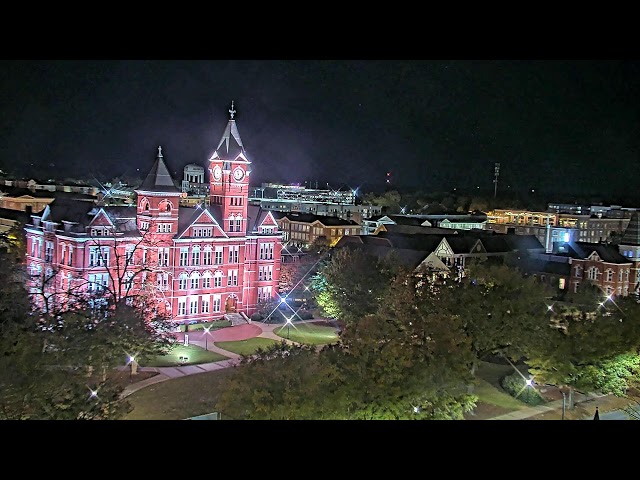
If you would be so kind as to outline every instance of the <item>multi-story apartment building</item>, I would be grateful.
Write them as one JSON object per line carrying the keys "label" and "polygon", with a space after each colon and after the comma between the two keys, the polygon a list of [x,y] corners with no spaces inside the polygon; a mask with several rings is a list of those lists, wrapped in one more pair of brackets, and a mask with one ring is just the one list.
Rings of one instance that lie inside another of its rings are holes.
{"label": "multi-story apartment building", "polygon": [[259,308],[259,303],[277,295],[280,270],[281,235],[272,213],[248,205],[250,164],[234,118],[235,111],[232,104],[231,115],[221,139],[209,160],[210,206],[180,207],[181,191],[175,187],[159,146],[157,158],[145,180],[136,190],[136,206],[104,206],[79,202],[55,202],[41,213],[32,215],[32,222],[25,227],[27,242],[27,266],[31,275],[30,286],[35,301],[41,308],[53,304],[63,307],[69,299],[79,294],[91,297],[110,295],[117,301],[128,301],[141,294],[150,295],[160,310],[165,309],[177,323],[220,319],[227,313],[242,313],[249,316]]}
{"label": "multi-story apartment building", "polygon": [[[620,210],[600,211],[593,214],[587,213],[582,215],[550,212],[531,212],[524,210],[504,210],[496,209],[487,214],[487,222],[485,229],[501,233],[512,231],[518,235],[535,235],[541,243],[545,246],[547,253],[562,252],[564,243],[571,242],[609,242],[622,235],[629,223],[631,211],[624,215],[615,215]],[[613,217],[606,217],[609,213]]]}
{"label": "multi-story apartment building", "polygon": [[302,248],[306,248],[320,237],[324,237],[329,246],[334,246],[344,235],[359,235],[361,232],[361,226],[353,220],[347,220],[336,217],[324,216],[309,214],[288,213],[274,212],[273,214],[278,224],[279,231],[282,232],[283,241],[290,245]]}

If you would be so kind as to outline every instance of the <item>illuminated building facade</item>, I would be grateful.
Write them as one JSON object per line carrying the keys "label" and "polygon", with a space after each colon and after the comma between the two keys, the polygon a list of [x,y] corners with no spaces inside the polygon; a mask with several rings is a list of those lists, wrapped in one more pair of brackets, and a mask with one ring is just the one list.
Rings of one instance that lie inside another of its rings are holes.
{"label": "illuminated building facade", "polygon": [[159,146],[157,158],[145,180],[136,190],[136,206],[101,206],[82,202],[54,203],[39,214],[31,215],[32,222],[25,227],[27,242],[27,267],[30,274],[30,289],[35,304],[41,308],[51,305],[63,306],[80,293],[90,298],[109,295],[126,302],[141,294],[151,295],[160,310],[165,310],[178,323],[218,320],[226,316],[233,320],[246,319],[259,308],[259,304],[277,295],[280,271],[281,235],[272,213],[248,204],[250,164],[236,125],[232,103],[231,115],[220,141],[209,159],[210,206],[184,207],[180,205],[181,192],[174,184]]}

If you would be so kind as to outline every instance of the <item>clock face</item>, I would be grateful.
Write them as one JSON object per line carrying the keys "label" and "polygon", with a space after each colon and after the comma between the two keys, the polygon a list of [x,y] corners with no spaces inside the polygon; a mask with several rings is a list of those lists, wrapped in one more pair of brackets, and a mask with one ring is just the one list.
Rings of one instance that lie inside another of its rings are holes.
{"label": "clock face", "polygon": [[222,175],[222,173],[221,169],[219,165],[216,165],[213,170],[213,176],[215,180],[220,180]]}
{"label": "clock face", "polygon": [[241,181],[243,179],[244,175],[245,174],[243,169],[240,167],[236,167],[233,172],[234,179],[237,181]]}

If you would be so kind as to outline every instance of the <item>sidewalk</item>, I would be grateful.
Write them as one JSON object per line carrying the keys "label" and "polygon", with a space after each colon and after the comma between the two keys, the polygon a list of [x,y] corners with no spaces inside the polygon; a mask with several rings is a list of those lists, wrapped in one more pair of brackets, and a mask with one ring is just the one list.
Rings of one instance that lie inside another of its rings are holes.
{"label": "sidewalk", "polygon": [[[543,405],[533,406],[528,407],[502,415],[487,419],[488,420],[524,420],[542,414],[553,411],[562,410],[563,406],[563,399],[549,402]],[[574,405],[591,402],[607,395],[586,395],[575,391],[574,396]],[[564,407],[568,409],[568,399]]]}
{"label": "sidewalk", "polygon": [[[222,349],[214,344],[214,340],[205,341],[193,339],[188,343],[196,345],[204,349],[206,344],[207,350],[220,354],[228,358],[228,359],[210,363],[172,367],[138,367],[138,371],[143,372],[155,372],[158,374],[147,379],[127,385],[121,395],[122,399],[141,389],[154,384],[174,378],[201,373],[204,373],[230,367],[240,362],[241,355]],[[251,322],[251,324],[260,328],[262,332],[256,337],[266,338],[278,341],[284,341],[294,346],[297,343],[274,334],[273,330],[282,326],[282,324],[268,324],[260,322]],[[126,365],[118,368],[121,369],[127,369]],[[306,323],[307,321],[295,322],[298,323]]]}

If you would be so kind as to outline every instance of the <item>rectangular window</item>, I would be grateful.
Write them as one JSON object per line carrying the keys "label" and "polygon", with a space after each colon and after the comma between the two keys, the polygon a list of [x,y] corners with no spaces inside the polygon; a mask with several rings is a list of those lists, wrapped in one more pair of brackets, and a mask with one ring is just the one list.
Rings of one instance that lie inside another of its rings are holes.
{"label": "rectangular window", "polygon": [[197,298],[190,300],[190,314],[197,314],[198,312],[198,300]]}
{"label": "rectangular window", "polygon": [[239,246],[235,245],[237,246],[230,246],[229,249],[229,254],[228,258],[229,263],[238,263],[239,255]]}
{"label": "rectangular window", "polygon": [[196,276],[191,278],[190,287],[192,289],[198,289],[199,287],[199,277]]}
{"label": "rectangular window", "polygon": [[52,262],[53,260],[53,250],[54,246],[52,241],[46,241],[45,244],[45,261],[48,262]]}
{"label": "rectangular window", "polygon": [[221,299],[219,295],[214,295],[213,298],[213,312],[220,312],[221,308]]}
{"label": "rectangular window", "polygon": [[210,283],[211,277],[207,276],[206,276],[204,277],[203,278],[203,288],[210,288],[211,282]]}
{"label": "rectangular window", "polygon": [[171,226],[173,226],[169,223],[160,223],[158,224],[157,225],[157,232],[160,233],[170,233],[171,231]]}
{"label": "rectangular window", "polygon": [[202,313],[204,314],[209,313],[209,301],[204,299],[202,299]]}
{"label": "rectangular window", "polygon": [[146,265],[147,259],[147,246],[143,247],[142,258],[142,264],[145,265]]}
{"label": "rectangular window", "polygon": [[179,265],[182,266],[187,266],[188,264],[188,247],[182,247],[180,251],[180,256]]}
{"label": "rectangular window", "polygon": [[68,266],[72,266],[73,256],[73,246],[71,245],[69,245],[68,256]]}
{"label": "rectangular window", "polygon": [[260,259],[263,260],[268,260],[273,259],[273,250],[274,244],[272,243],[264,243],[260,245]]}
{"label": "rectangular window", "polygon": [[268,301],[271,297],[271,286],[267,286],[269,287],[259,287],[258,290],[258,300],[264,302],[264,301]]}
{"label": "rectangular window", "polygon": [[60,259],[59,263],[62,265],[64,265],[65,261],[66,247],[67,246],[63,245],[61,247]]}
{"label": "rectangular window", "polygon": [[35,238],[33,237],[31,237],[31,256],[34,257],[36,256],[36,244],[37,242]]}
{"label": "rectangular window", "polygon": [[223,262],[223,252],[222,247],[216,247],[215,256],[215,264],[217,265],[221,265]]}
{"label": "rectangular window", "polygon": [[211,250],[204,250],[203,255],[203,265],[212,265],[212,254]]}
{"label": "rectangular window", "polygon": [[242,220],[238,219],[235,221],[236,227],[236,231],[239,232],[241,231],[241,221]]}
{"label": "rectangular window", "polygon": [[129,265],[133,265],[134,261],[134,246],[132,245],[127,245],[125,248],[126,264]]}
{"label": "rectangular window", "polygon": [[227,286],[237,286],[237,277],[238,271],[236,270],[230,270],[228,271],[227,282]]}
{"label": "rectangular window", "polygon": [[141,221],[140,224],[140,230],[144,232],[148,231],[150,226],[149,222],[143,221]]}
{"label": "rectangular window", "polygon": [[178,315],[186,315],[186,300],[185,298],[182,298],[178,299]]}
{"label": "rectangular window", "polygon": [[42,238],[38,238],[37,256],[38,258],[42,258]]}
{"label": "rectangular window", "polygon": [[158,250],[158,266],[168,266],[169,262],[169,248],[165,247],[159,247]]}
{"label": "rectangular window", "polygon": [[194,248],[192,251],[192,265],[195,266],[199,266],[200,264],[200,249],[198,248]]}
{"label": "rectangular window", "polygon": [[214,279],[214,287],[217,288],[221,287],[222,285],[222,277],[220,276],[215,276]]}

